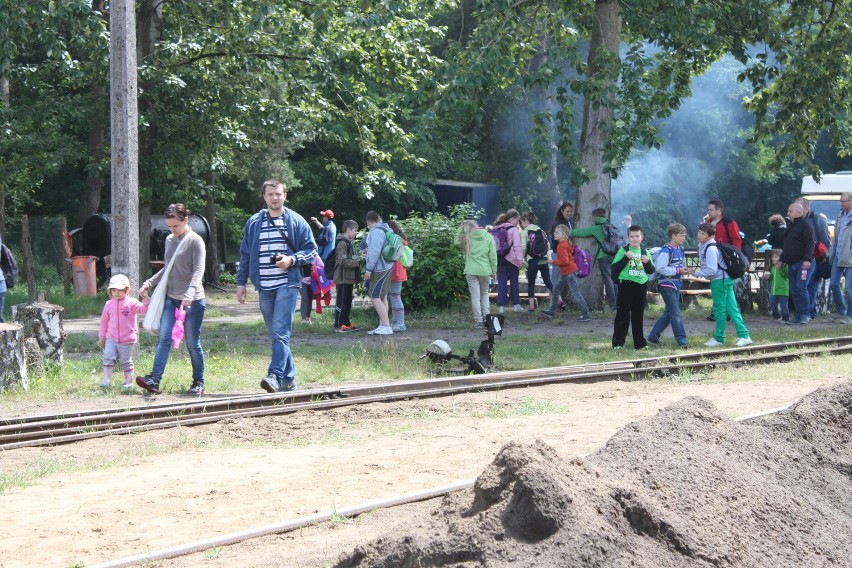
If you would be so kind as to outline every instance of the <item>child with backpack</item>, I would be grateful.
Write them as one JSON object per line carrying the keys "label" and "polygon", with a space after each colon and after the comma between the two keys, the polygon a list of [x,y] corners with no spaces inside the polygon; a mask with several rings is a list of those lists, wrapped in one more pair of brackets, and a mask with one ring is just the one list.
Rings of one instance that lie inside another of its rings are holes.
{"label": "child with backpack", "polygon": [[716,347],[723,346],[725,341],[725,330],[728,316],[732,319],[738,338],[734,346],[741,347],[753,344],[739,309],[734,292],[734,281],[728,274],[718,246],[714,238],[716,228],[712,223],[704,222],[699,225],[697,235],[699,250],[700,268],[694,273],[696,277],[701,277],[710,280],[710,286],[713,303],[713,313],[716,324],[713,338],[703,344],[708,347]]}
{"label": "child with backpack", "polygon": [[618,281],[617,304],[612,341],[612,349],[623,349],[628,328],[632,329],[634,349],[643,349],[647,347],[647,342],[643,334],[643,320],[647,294],[647,284],[649,277],[654,271],[654,264],[646,249],[641,245],[643,238],[642,227],[632,224],[628,229],[628,245],[623,247],[615,254],[612,264],[612,279]]}
{"label": "child with backpack", "polygon": [[624,244],[623,239],[617,227],[611,224],[607,216],[607,211],[603,208],[597,208],[592,211],[594,222],[593,227],[577,228],[572,229],[571,233],[574,238],[590,237],[595,239],[597,245],[595,259],[600,271],[604,285],[606,302],[610,309],[615,311],[617,302],[617,291],[612,275],[612,267],[613,257]]}
{"label": "child with backpack", "polygon": [[341,333],[352,332],[361,329],[351,323],[350,317],[354,293],[354,286],[360,279],[360,262],[355,256],[352,241],[355,237],[359,226],[354,220],[345,220],[342,226],[342,233],[337,236],[334,254],[335,260],[335,267],[333,278],[337,290],[335,307],[334,330]]}
{"label": "child with backpack", "polygon": [[665,311],[657,321],[648,336],[647,341],[654,345],[659,345],[661,334],[670,324],[678,346],[682,348],[687,348],[687,338],[680,308],[680,291],[682,287],[681,275],[690,273],[691,269],[685,266],[684,254],[682,246],[686,238],[686,229],[681,223],[670,224],[667,231],[670,241],[661,248],[654,260],[657,282],[657,288],[665,303]]}
{"label": "child with backpack", "polygon": [[116,360],[121,364],[124,380],[122,388],[129,389],[134,386],[134,368],[132,356],[133,349],[138,340],[138,322],[137,315],[147,313],[150,297],[141,302],[130,296],[130,282],[127,276],[117,273],[109,280],[108,289],[110,298],[104,306],[100,320],[98,346],[104,349],[102,360],[102,369],[103,377],[99,387],[104,388],[110,387]]}
{"label": "child with backpack", "polygon": [[519,228],[520,215],[516,209],[510,209],[498,216],[489,232],[494,237],[498,260],[497,276],[498,290],[497,301],[499,313],[504,314],[507,299],[511,300],[514,312],[522,312],[524,308],[520,305],[519,286],[519,269],[523,263],[524,257]]}
{"label": "child with backpack", "polygon": [[[403,282],[407,281],[407,271],[400,259],[394,260],[391,276],[391,282],[388,295],[391,313],[390,317],[392,330],[395,332],[405,331],[407,329],[405,323],[405,309],[402,300],[401,293]],[[387,223],[391,230],[402,239],[403,245],[408,245],[407,237],[398,224],[394,221],[390,219]]]}
{"label": "child with backpack", "polygon": [[365,238],[366,252],[366,264],[364,278],[365,287],[378,317],[379,323],[377,327],[367,333],[371,335],[393,335],[388,315],[387,295],[390,287],[393,262],[386,259],[384,253],[385,248],[388,242],[388,233],[394,233],[375,211],[369,211],[366,215],[366,221],[369,231]]}
{"label": "child with backpack", "polygon": [[521,216],[521,236],[527,264],[527,290],[529,301],[529,311],[535,311],[536,307],[535,292],[535,284],[538,274],[541,274],[542,280],[548,291],[552,291],[552,287],[550,271],[550,265],[548,261],[549,245],[549,239],[547,233],[536,224],[538,221],[537,217],[531,210]]}
{"label": "child with backpack", "polygon": [[581,311],[578,321],[585,322],[592,321],[588,306],[580,290],[577,275],[578,268],[574,256],[574,248],[569,240],[570,230],[566,225],[558,225],[553,232],[553,236],[557,244],[556,258],[548,262],[553,265],[559,267],[559,275],[553,285],[551,292],[551,301],[549,309],[541,312],[548,317],[554,317],[560,300],[563,288],[567,286]]}

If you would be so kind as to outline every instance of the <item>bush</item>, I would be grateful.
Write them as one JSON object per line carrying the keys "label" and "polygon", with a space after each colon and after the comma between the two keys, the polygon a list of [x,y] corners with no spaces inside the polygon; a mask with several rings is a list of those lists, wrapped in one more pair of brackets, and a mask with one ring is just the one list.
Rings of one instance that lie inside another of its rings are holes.
{"label": "bush", "polygon": [[449,216],[436,213],[427,213],[421,216],[415,213],[410,214],[408,218],[398,221],[402,227],[414,252],[414,265],[408,269],[408,280],[403,287],[406,306],[416,310],[431,307],[445,308],[467,293],[467,285],[463,274],[464,262],[463,255],[455,240],[462,221],[470,216],[472,209],[470,205],[454,206]]}

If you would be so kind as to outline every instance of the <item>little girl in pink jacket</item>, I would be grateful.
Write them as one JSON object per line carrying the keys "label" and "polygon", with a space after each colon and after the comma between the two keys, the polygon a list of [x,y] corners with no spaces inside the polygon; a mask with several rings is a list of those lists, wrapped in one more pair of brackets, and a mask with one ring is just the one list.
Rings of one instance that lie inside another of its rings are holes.
{"label": "little girl in pink jacket", "polygon": [[132,356],[133,346],[138,342],[138,326],[137,315],[146,313],[151,299],[147,297],[143,303],[129,296],[130,292],[130,282],[126,275],[118,274],[111,278],[108,287],[110,298],[105,304],[100,321],[98,345],[104,348],[103,359],[103,378],[99,387],[106,388],[110,386],[116,359],[120,362],[124,375],[123,388],[128,389],[133,387],[134,370]]}

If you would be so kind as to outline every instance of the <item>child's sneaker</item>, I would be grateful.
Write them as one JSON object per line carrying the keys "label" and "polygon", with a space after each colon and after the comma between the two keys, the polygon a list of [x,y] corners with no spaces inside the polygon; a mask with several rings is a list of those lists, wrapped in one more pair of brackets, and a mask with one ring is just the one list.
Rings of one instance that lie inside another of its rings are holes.
{"label": "child's sneaker", "polygon": [[522,306],[519,304],[515,304],[513,307],[513,311],[516,312],[522,312],[524,311]]}
{"label": "child's sneaker", "polygon": [[565,302],[564,301],[560,301],[558,305],[558,309],[561,311],[565,311],[567,308],[567,306]]}
{"label": "child's sneaker", "polygon": [[540,313],[546,317],[551,318],[555,317],[555,313],[552,311],[548,310],[544,310],[540,312]]}
{"label": "child's sneaker", "polygon": [[109,388],[111,384],[111,381],[105,379],[100,382],[99,385],[100,388],[105,389]]}
{"label": "child's sneaker", "polygon": [[588,315],[581,315],[578,319],[579,322],[587,322],[591,321],[592,318]]}
{"label": "child's sneaker", "polygon": [[302,324],[308,324],[308,325],[312,324],[312,321],[310,317],[306,317],[308,318],[302,318]]}
{"label": "child's sneaker", "polygon": [[132,382],[128,383],[124,383],[121,388],[127,390],[132,389],[134,385],[133,384]]}

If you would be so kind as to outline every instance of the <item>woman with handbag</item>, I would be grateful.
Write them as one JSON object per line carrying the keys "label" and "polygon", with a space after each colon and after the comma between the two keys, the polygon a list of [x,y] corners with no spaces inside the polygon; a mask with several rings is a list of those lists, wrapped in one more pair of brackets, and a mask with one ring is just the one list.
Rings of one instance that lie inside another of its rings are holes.
{"label": "woman with handbag", "polygon": [[[205,362],[200,340],[201,327],[206,309],[206,303],[202,280],[205,268],[206,248],[204,241],[191,227],[188,222],[190,212],[182,202],[167,206],[164,215],[171,234],[166,238],[165,251],[165,267],[143,283],[139,290],[138,297],[143,300],[147,295],[149,289],[153,289],[152,300],[143,327],[159,335],[151,374],[136,378],[136,384],[150,393],[159,394],[161,381],[172,346],[171,334],[175,321],[175,310],[182,308],[186,311],[185,326],[186,346],[190,356],[192,371],[192,382],[187,393],[199,395],[204,393],[204,380]],[[158,295],[163,298],[162,303],[158,303]]]}

